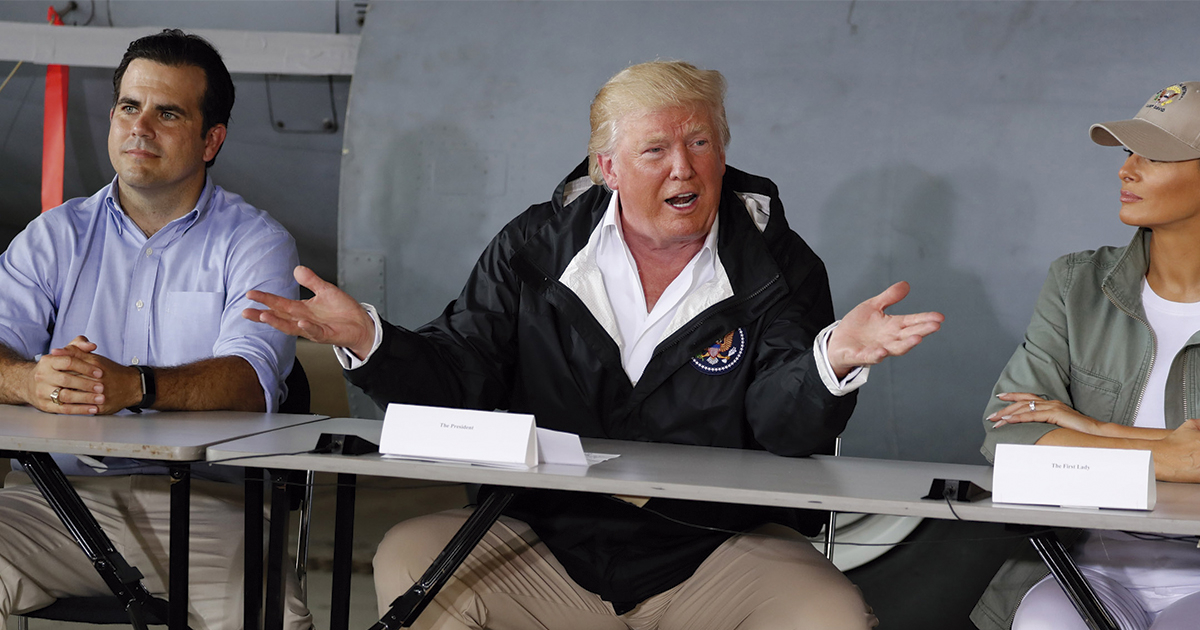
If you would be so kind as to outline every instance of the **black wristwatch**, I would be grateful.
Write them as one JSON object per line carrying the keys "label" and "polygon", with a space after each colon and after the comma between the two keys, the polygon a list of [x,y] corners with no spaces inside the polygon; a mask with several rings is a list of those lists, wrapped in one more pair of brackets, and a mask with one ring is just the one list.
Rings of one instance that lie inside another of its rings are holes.
{"label": "black wristwatch", "polygon": [[152,407],[156,400],[156,385],[155,374],[152,367],[136,365],[134,367],[140,373],[141,386],[143,395],[142,400],[137,404],[127,408],[134,413],[141,413],[142,409],[146,409]]}

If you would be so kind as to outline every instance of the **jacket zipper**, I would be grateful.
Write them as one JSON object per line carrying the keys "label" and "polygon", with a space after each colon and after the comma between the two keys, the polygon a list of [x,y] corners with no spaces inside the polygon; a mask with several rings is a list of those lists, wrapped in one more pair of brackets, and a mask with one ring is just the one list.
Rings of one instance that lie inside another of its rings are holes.
{"label": "jacket zipper", "polygon": [[[696,321],[694,324],[679,334],[675,341],[663,347],[651,356],[657,356],[661,354],[679,343],[684,338],[690,335],[704,324],[708,318],[704,318]],[[751,294],[743,299],[729,305],[725,308],[721,310],[724,311],[730,309],[750,301],[765,291],[781,278],[781,274],[777,274],[761,287]]]}
{"label": "jacket zipper", "polygon": [[1189,420],[1190,416],[1188,410],[1188,393],[1187,376],[1188,352],[1185,345],[1181,367],[1182,371],[1182,389],[1181,393],[1183,405],[1183,421]]}
{"label": "jacket zipper", "polygon": [[[1156,361],[1157,351],[1157,339],[1153,329],[1146,320],[1131,312],[1119,303],[1113,296],[1107,287],[1103,287],[1102,290],[1108,299],[1120,310],[1141,323],[1145,326],[1151,335],[1153,352],[1151,358],[1149,369],[1146,371],[1144,379],[1140,385],[1139,393],[1133,416],[1130,421],[1128,426],[1132,426],[1138,416],[1150,374]],[[1184,414],[1186,419],[1187,402],[1185,394],[1184,399]],[[1184,386],[1186,386],[1186,373]]]}

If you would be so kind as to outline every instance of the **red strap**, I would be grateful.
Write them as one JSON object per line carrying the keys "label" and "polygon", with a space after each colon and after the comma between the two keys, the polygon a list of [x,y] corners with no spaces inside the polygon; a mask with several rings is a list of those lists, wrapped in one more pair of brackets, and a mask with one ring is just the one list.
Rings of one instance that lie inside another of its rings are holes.
{"label": "red strap", "polygon": [[[43,212],[63,203],[63,182],[65,147],[65,131],[67,106],[69,67],[61,65],[48,65],[46,73],[44,109],[43,152],[41,200]],[[61,18],[51,6],[48,11],[48,20],[55,25],[63,25]]]}

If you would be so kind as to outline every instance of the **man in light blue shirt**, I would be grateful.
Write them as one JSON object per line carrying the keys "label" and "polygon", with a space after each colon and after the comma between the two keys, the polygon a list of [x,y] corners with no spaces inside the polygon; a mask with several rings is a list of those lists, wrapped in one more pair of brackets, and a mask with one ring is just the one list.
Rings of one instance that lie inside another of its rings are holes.
{"label": "man in light blue shirt", "polygon": [[[157,397],[148,407],[159,409],[234,409],[264,411],[276,409],[294,356],[294,344],[287,336],[241,319],[246,290],[255,289],[297,293],[290,271],[298,262],[294,242],[282,225],[207,179],[206,164],[214,159],[227,133],[224,122],[210,123],[198,103],[185,103],[203,92],[206,71],[195,65],[169,66],[135,58],[124,74],[124,84],[112,111],[109,150],[117,178],[90,198],[73,200],[36,218],[0,258],[0,358],[0,403],[24,403],[55,413],[106,414],[141,405],[145,395],[140,368],[151,366]],[[174,83],[155,75],[169,73]]]}
{"label": "man in light blue shirt", "polygon": [[[117,177],[89,199],[74,199],[36,218],[0,258],[0,403],[28,404],[47,412],[97,415],[148,409],[275,411],[287,394],[284,381],[294,361],[294,338],[242,319],[247,290],[298,293],[290,271],[299,262],[292,237],[273,218],[211,182],[207,173],[223,143],[234,98],[233,82],[218,53],[204,40],[173,29],[132,42],[114,77],[114,104],[110,114],[109,153]],[[104,595],[109,591],[36,490],[20,473],[13,473],[0,493],[0,630],[7,615],[40,608],[63,596]],[[165,594],[170,480],[150,469],[109,461],[96,464],[110,475],[71,478],[74,486],[124,556],[146,574],[145,584],[153,595]],[[241,557],[242,527],[228,527],[242,518],[240,487],[196,480],[192,486],[190,627],[235,629],[241,626]],[[288,602],[289,629],[312,625],[304,605],[293,595]],[[78,464],[68,472],[93,472]]]}

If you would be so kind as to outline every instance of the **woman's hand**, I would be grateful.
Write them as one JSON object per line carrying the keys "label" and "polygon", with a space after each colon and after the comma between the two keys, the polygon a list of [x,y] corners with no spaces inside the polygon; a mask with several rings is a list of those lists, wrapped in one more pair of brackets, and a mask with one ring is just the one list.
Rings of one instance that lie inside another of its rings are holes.
{"label": "woman's hand", "polygon": [[1000,400],[1012,403],[999,411],[994,413],[987,418],[995,423],[992,428],[997,428],[1003,425],[1030,422],[1040,422],[1054,425],[1087,434],[1101,436],[1104,423],[1082,414],[1063,402],[1055,400],[1048,400],[1031,393],[1004,393],[997,396]]}
{"label": "woman's hand", "polygon": [[1069,431],[1052,431],[1041,438],[1038,444],[1148,450],[1152,452],[1157,480],[1200,483],[1200,419],[1190,419],[1174,430],[1129,427],[1115,423],[1102,422],[1081,414],[1061,401],[1047,400],[1030,393],[1003,393],[998,398],[1011,404],[988,417],[994,428],[1008,424],[1031,422],[1041,422],[1055,425]]}
{"label": "woman's hand", "polygon": [[1200,420],[1189,419],[1176,429],[1172,431],[1152,448],[1155,466],[1156,477],[1161,480],[1196,483],[1200,481]]}

